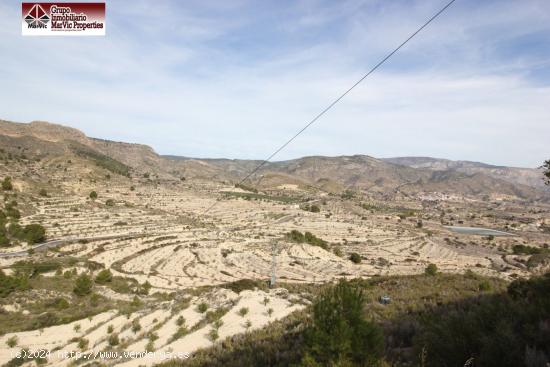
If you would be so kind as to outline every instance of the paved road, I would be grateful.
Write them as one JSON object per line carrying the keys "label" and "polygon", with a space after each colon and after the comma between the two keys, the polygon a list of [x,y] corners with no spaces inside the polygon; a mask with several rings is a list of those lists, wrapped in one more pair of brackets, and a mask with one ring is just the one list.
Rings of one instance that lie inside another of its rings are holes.
{"label": "paved road", "polygon": [[[58,246],[83,240],[91,241],[100,240],[106,240],[120,238],[131,238],[136,237],[143,236],[143,234],[129,234],[125,235],[117,235],[103,236],[93,237],[71,238],[53,240],[42,243],[37,245],[32,248],[35,252],[38,252],[46,250],[49,248],[53,248]],[[0,258],[21,257],[28,256],[28,250],[19,251],[8,253],[0,253]]]}

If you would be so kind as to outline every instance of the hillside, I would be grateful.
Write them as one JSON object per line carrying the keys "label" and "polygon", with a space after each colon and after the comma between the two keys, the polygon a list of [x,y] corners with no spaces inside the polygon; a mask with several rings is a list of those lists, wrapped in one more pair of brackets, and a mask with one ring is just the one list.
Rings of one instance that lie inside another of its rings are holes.
{"label": "hillside", "polygon": [[[549,196],[541,191],[543,185],[540,172],[535,169],[492,166],[480,163],[429,158],[402,158],[380,159],[364,155],[333,157],[311,156],[291,160],[267,163],[246,182],[250,185],[262,189],[275,189],[290,184],[302,189],[318,189],[336,193],[348,190],[387,195],[399,192],[414,194],[437,192],[465,195],[505,195],[531,200],[545,200]],[[160,156],[150,146],[91,138],[76,129],[41,121],[35,121],[28,124],[0,121],[0,139],[3,149],[14,154],[23,154],[32,158],[57,157],[86,159],[114,173],[125,175],[135,174],[139,176],[144,175],[161,179],[205,179],[219,181],[237,182],[248,175],[261,161],[256,160],[200,159],[172,156]]]}
{"label": "hillside", "polygon": [[451,170],[465,173],[471,175],[476,173],[480,173],[515,184],[525,185],[539,189],[548,190],[548,187],[544,185],[543,176],[541,169],[512,167],[496,166],[478,162],[464,161],[455,161],[444,159],[425,157],[397,157],[393,158],[387,158],[381,160],[392,163],[414,168],[422,168],[437,171],[444,171]]}

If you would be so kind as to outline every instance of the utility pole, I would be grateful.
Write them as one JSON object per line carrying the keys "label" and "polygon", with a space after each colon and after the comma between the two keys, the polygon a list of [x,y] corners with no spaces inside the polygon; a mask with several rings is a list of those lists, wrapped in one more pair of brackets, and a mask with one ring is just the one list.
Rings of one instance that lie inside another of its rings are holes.
{"label": "utility pole", "polygon": [[277,241],[273,239],[272,244],[272,266],[271,271],[270,288],[274,288],[276,281],[276,268],[277,248]]}

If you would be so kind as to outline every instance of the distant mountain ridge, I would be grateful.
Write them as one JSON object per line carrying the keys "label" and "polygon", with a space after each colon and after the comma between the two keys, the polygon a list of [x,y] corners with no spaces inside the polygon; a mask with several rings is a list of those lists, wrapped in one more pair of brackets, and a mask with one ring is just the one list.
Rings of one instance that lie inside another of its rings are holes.
{"label": "distant mountain ridge", "polygon": [[[335,157],[311,156],[284,161],[268,162],[250,178],[249,183],[261,189],[270,189],[289,184],[305,187],[316,187],[327,191],[338,192],[349,189],[379,194],[432,192],[455,193],[465,195],[480,195],[495,194],[513,196],[524,199],[535,200],[542,198],[548,199],[550,195],[542,190],[544,186],[540,172],[535,169],[493,166],[481,163],[421,157],[406,157],[379,159],[365,155]],[[260,160],[218,159],[202,159],[186,157],[158,155],[152,148],[146,145],[120,142],[91,138],[76,129],[46,122],[16,123],[0,120],[0,142],[3,147],[14,152],[22,150],[32,156],[43,157],[75,154],[82,159],[89,159],[122,174],[149,174],[159,179],[193,178],[220,181],[239,182],[260,164]]]}
{"label": "distant mountain ridge", "polygon": [[526,185],[532,187],[543,190],[549,189],[544,183],[542,170],[538,169],[528,168],[497,166],[478,162],[466,161],[454,161],[446,159],[433,158],[429,157],[396,157],[382,159],[384,161],[409,167],[428,169],[436,171],[441,171],[452,170],[469,174],[483,173],[497,179],[501,179],[510,183]]}

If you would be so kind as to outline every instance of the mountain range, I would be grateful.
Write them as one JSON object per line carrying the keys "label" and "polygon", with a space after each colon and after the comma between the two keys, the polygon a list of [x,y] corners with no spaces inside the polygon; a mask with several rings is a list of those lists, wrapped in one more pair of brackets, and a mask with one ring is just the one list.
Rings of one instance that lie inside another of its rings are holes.
{"label": "mountain range", "polygon": [[[459,161],[426,157],[403,157],[379,159],[365,155],[331,157],[313,156],[265,164],[246,182],[260,189],[268,189],[290,184],[305,187],[316,187],[333,193],[351,189],[375,194],[435,192],[466,195],[502,195],[531,200],[549,200],[550,193],[543,181],[541,169],[495,166],[477,162]],[[87,137],[83,132],[73,128],[41,121],[34,121],[30,123],[19,123],[0,120],[0,145],[5,152],[30,159],[36,158],[49,160],[60,157],[93,161],[97,166],[123,175],[148,174],[160,180],[179,179],[204,179],[233,182],[237,182],[244,178],[260,164],[260,160],[220,159],[208,159],[160,155],[147,145],[111,141]]]}

